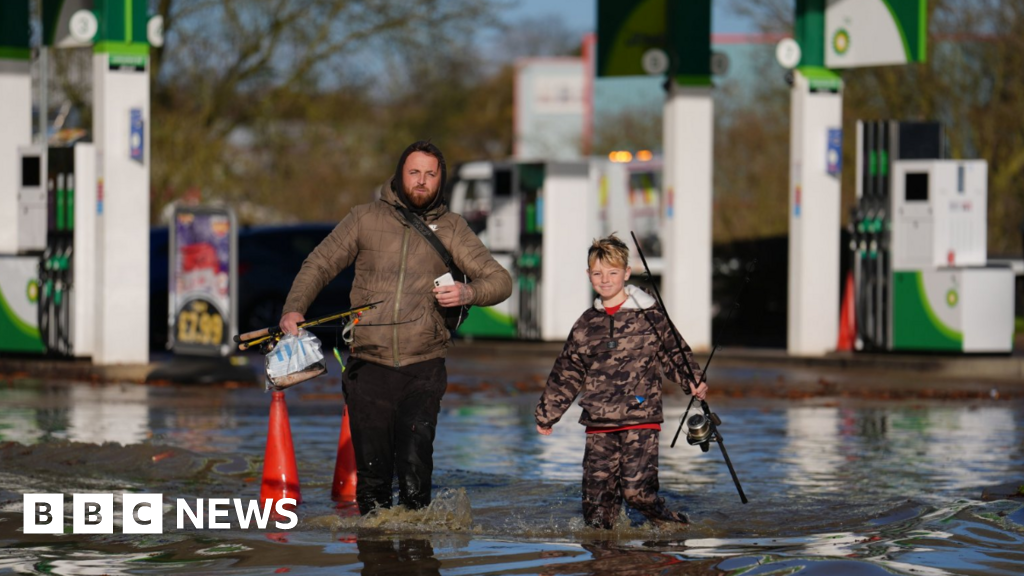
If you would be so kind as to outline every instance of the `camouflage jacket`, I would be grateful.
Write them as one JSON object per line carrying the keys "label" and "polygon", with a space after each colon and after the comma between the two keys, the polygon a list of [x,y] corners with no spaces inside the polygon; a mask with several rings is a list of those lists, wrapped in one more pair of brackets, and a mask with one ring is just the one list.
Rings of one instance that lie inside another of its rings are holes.
{"label": "camouflage jacket", "polygon": [[[537,425],[549,427],[557,423],[578,395],[582,410],[580,424],[595,427],[611,427],[662,422],[662,373],[671,380],[681,384],[689,394],[688,382],[699,382],[702,373],[685,340],[677,343],[665,315],[656,307],[654,298],[635,286],[626,286],[628,299],[614,315],[609,316],[598,298],[593,308],[588,309],[575,323],[562,352],[556,360],[535,412]],[[692,369],[696,381],[683,364],[684,358]]]}

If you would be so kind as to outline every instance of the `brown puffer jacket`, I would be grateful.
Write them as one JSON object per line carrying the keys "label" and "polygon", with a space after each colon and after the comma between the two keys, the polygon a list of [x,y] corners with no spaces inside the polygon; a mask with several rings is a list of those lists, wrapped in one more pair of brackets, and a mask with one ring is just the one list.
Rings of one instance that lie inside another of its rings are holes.
{"label": "brown puffer jacket", "polygon": [[[634,286],[626,286],[628,298],[614,315],[609,316],[599,300],[577,320],[560,355],[556,360],[536,409],[535,418],[538,425],[547,428],[557,423],[578,395],[582,412],[580,423],[589,427],[605,428],[662,422],[662,374],[672,381],[680,383],[689,394],[689,381],[696,386],[701,378],[701,370],[685,340],[676,341],[665,315],[656,307],[654,298]],[[690,371],[683,365],[684,361],[690,366]]]}
{"label": "brown puffer jacket", "polygon": [[[350,300],[353,307],[381,301],[377,308],[364,312],[360,321],[353,329],[352,356],[382,365],[403,366],[445,356],[451,337],[433,293],[433,280],[448,271],[437,252],[416,230],[410,227],[396,207],[399,201],[388,181],[382,188],[380,200],[355,207],[307,258],[292,285],[282,312],[305,312],[321,289],[343,269],[355,262],[355,274]],[[440,203],[422,216],[452,256],[456,264],[472,280],[473,306],[490,306],[507,299],[513,290],[510,275],[491,255],[461,215],[449,212],[445,204]]]}

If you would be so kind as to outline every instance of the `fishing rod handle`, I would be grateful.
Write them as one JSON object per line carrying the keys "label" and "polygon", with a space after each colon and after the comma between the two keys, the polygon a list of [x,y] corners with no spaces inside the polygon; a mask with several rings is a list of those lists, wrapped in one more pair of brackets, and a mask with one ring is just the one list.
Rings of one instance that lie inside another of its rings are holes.
{"label": "fishing rod handle", "polygon": [[270,334],[262,337],[240,343],[238,347],[239,351],[244,351],[252,347],[263,343],[272,338]]}
{"label": "fishing rod handle", "polygon": [[239,335],[235,335],[234,338],[235,342],[245,342],[257,338],[268,336],[270,333],[271,328],[267,327],[254,331]]}

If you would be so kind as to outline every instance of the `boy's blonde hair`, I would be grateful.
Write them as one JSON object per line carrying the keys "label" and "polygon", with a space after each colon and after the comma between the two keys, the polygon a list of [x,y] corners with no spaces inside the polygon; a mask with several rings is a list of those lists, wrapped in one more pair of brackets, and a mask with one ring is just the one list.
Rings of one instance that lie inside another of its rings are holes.
{"label": "boy's blonde hair", "polygon": [[629,253],[628,247],[613,233],[604,238],[594,240],[588,252],[588,269],[593,268],[595,262],[599,259],[607,266],[624,269],[628,267]]}

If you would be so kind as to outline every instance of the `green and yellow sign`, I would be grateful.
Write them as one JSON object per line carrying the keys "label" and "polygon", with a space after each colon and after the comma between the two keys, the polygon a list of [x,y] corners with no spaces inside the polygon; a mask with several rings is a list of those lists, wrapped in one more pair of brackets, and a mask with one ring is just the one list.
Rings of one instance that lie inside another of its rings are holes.
{"label": "green and yellow sign", "polygon": [[620,76],[665,75],[675,78],[680,84],[697,85],[710,85],[710,28],[711,0],[598,0],[597,76]]}
{"label": "green and yellow sign", "polygon": [[[147,0],[42,0],[43,41],[46,45],[59,46],[68,41],[69,36],[79,42],[92,43],[94,52],[109,54],[109,65],[111,69],[130,70],[144,70],[149,52],[147,36],[147,26],[149,19]],[[90,12],[95,16],[90,33],[94,32],[90,41],[80,37],[81,30],[72,30],[82,25],[80,20],[76,22],[76,13]]]}
{"label": "green and yellow sign", "polygon": [[823,65],[831,69],[904,64],[926,61],[927,48],[927,11],[926,0],[830,0],[803,0],[797,4],[804,4],[808,9],[823,9],[822,38],[813,40],[823,46]]}

